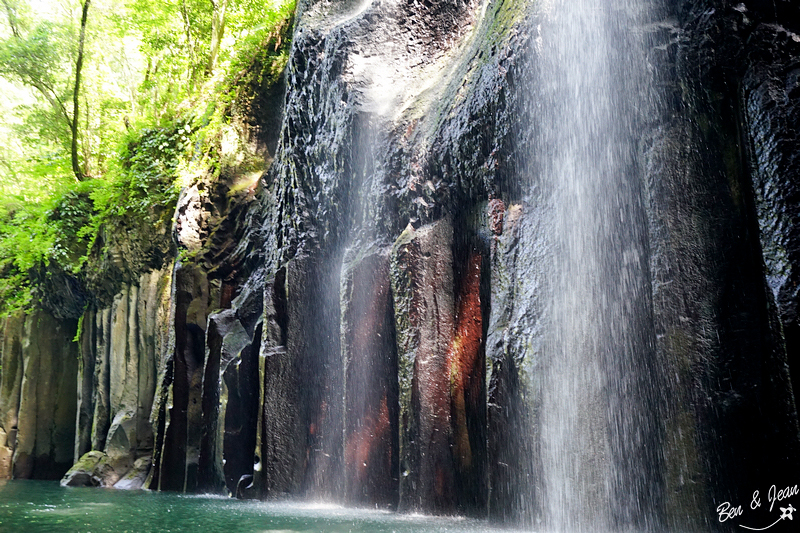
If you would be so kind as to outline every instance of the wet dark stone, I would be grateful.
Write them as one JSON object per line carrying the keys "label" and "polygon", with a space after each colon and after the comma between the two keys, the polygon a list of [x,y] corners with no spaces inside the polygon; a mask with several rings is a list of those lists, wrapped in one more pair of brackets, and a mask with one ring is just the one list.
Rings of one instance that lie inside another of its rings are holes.
{"label": "wet dark stone", "polygon": [[485,384],[485,343],[488,318],[488,273],[478,247],[464,242],[461,246],[457,246],[454,255],[454,283],[455,304],[454,331],[448,354],[448,373],[450,377],[450,409],[453,444],[451,448],[455,470],[455,486],[457,498],[457,507],[460,513],[483,515],[487,505],[487,453],[486,449],[487,399]]}
{"label": "wet dark stone", "polygon": [[[798,151],[800,126],[800,37],[780,24],[762,24],[752,33],[751,42],[759,44],[753,50],[753,61],[743,81],[744,113],[746,117],[751,156],[754,160],[752,175],[768,284],[774,298],[783,331],[794,391],[800,391],[800,151]],[[776,19],[781,22],[791,23],[791,19]]]}
{"label": "wet dark stone", "polygon": [[151,483],[151,488],[180,491],[193,490],[196,484],[202,429],[202,379],[205,357],[205,333],[208,298],[207,276],[198,267],[191,265],[181,265],[176,268],[173,280],[173,293],[175,342],[170,359],[167,363],[169,370],[164,374],[161,389],[163,395],[172,394],[171,406],[165,398],[161,398],[158,425],[159,438],[153,465],[157,472]]}
{"label": "wet dark stone", "polygon": [[[201,490],[218,491],[225,485],[229,493],[235,494],[236,484],[241,476],[253,472],[251,458],[254,452],[256,424],[251,423],[256,418],[259,389],[258,365],[256,347],[260,347],[260,329],[255,339],[248,334],[237,317],[237,310],[229,309],[209,316],[206,338],[207,351],[205,361],[203,384],[203,432],[200,450],[198,478]],[[220,442],[220,424],[222,424],[222,438]]]}
{"label": "wet dark stone", "polygon": [[340,485],[340,465],[342,454],[342,405],[333,399],[342,397],[343,368],[339,353],[338,271],[329,269],[327,260],[300,255],[291,260],[268,287],[265,297],[267,311],[262,349],[263,369],[260,447],[261,472],[255,476],[256,488],[266,497],[273,498],[288,495],[331,496]]}
{"label": "wet dark stone", "polygon": [[454,330],[454,300],[452,243],[453,227],[448,219],[415,230],[408,228],[393,245],[391,263],[392,289],[398,345],[400,382],[400,508],[404,510],[430,510],[439,514],[455,511],[458,495],[449,488],[455,484],[455,471],[451,455],[452,432],[450,416],[450,377],[447,358]]}
{"label": "wet dark stone", "polygon": [[344,495],[348,502],[395,508],[398,502],[399,478],[398,406],[397,357],[389,272],[389,250],[372,247],[351,249],[345,259],[342,277],[342,348],[345,368],[344,475]]}
{"label": "wet dark stone", "polygon": [[234,494],[234,485],[239,478],[245,475],[252,475],[254,464],[253,460],[256,443],[257,419],[259,395],[258,350],[261,345],[261,328],[258,326],[251,341],[239,353],[237,359],[228,364],[222,375],[227,391],[227,399],[225,411],[223,440],[222,444],[225,482],[229,491]]}
{"label": "wet dark stone", "polygon": [[[764,24],[774,24],[774,9],[750,9],[751,3],[697,2],[671,6],[677,25],[674,56],[663,56],[658,65],[669,98],[665,98],[660,121],[644,144],[644,159],[647,170],[653,299],[657,334],[656,354],[664,391],[662,436],[666,453],[667,520],[675,527],[689,520],[706,529],[725,528],[702,512],[722,501],[748,501],[754,490],[774,484],[789,483],[799,475],[797,462],[790,459],[798,454],[798,427],[786,363],[786,349],[773,298],[765,282],[764,259],[770,262],[768,249],[762,260],[763,216],[759,216],[758,182],[765,174],[758,167],[778,154],[763,151],[763,125],[780,114],[761,114],[752,70],[762,71],[757,58],[771,55],[757,39]],[[750,520],[769,520],[767,514],[751,510]],[[679,452],[693,448],[693,460],[678,459]],[[772,139],[787,135],[777,127]],[[785,165],[786,178],[796,171]],[[691,441],[678,435],[693,435]]]}

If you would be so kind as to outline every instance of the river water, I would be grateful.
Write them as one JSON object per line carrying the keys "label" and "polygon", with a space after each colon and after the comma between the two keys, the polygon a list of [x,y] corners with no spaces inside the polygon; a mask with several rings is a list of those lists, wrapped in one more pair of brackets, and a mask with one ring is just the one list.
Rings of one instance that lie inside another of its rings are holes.
{"label": "river water", "polygon": [[119,533],[128,532],[198,532],[202,533],[295,532],[431,532],[482,532],[490,529],[485,521],[458,517],[438,517],[398,514],[385,511],[347,508],[330,504],[246,501],[211,495],[188,495],[164,492],[107,490],[92,488],[63,488],[56,481],[0,481],[0,532],[28,533],[43,532]]}

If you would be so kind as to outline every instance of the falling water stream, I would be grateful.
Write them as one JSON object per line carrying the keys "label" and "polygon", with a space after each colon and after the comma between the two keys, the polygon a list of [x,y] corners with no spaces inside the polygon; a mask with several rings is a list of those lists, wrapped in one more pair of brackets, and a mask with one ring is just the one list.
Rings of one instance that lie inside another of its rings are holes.
{"label": "falling water stream", "polygon": [[542,371],[539,378],[538,432],[541,444],[541,519],[548,531],[593,531],[648,528],[653,524],[647,507],[658,498],[656,483],[647,472],[654,471],[654,400],[647,396],[654,387],[651,365],[653,348],[643,179],[636,159],[637,125],[649,102],[643,44],[635,29],[643,1],[549,0],[541,4],[538,78],[531,97],[540,101],[536,144],[532,155],[537,169],[534,188],[546,214],[542,238],[550,266],[544,274],[549,293],[543,308]]}

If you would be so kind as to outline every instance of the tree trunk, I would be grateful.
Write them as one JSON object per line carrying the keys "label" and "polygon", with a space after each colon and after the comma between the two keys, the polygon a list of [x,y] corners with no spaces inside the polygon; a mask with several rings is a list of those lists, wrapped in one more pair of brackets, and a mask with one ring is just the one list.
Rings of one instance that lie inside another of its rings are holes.
{"label": "tree trunk", "polygon": [[12,35],[16,38],[20,38],[20,33],[18,28],[18,24],[15,9],[9,4],[7,0],[3,0],[3,4],[6,10],[10,28],[12,32]]}
{"label": "tree trunk", "polygon": [[222,38],[223,38],[226,21],[227,8],[230,0],[210,0],[212,5],[212,28],[209,58],[207,68],[207,74],[212,75],[215,66]]}
{"label": "tree trunk", "polygon": [[86,27],[90,0],[85,0],[82,9],[81,27],[79,41],[78,54],[76,63],[74,93],[73,94],[73,116],[70,124],[71,130],[71,155],[72,169],[77,181],[83,181],[86,176],[81,168],[78,155],[79,101],[79,94],[83,61]]}

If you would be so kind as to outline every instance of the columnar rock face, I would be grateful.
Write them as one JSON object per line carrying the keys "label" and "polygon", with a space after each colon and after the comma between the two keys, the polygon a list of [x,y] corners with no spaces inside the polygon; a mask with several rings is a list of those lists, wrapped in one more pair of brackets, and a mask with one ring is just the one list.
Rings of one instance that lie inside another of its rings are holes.
{"label": "columnar rock face", "polygon": [[524,330],[536,331],[536,313],[530,308],[516,304],[522,301],[537,302],[540,293],[535,272],[541,264],[541,258],[524,255],[524,261],[517,261],[520,250],[520,232],[530,228],[530,219],[522,219],[522,206],[518,204],[505,205],[500,199],[489,202],[490,236],[491,307],[486,342],[486,367],[488,399],[487,427],[488,439],[489,500],[488,505],[491,515],[501,520],[514,520],[523,515],[534,515],[537,511],[537,482],[530,483],[538,471],[538,447],[530,435],[515,429],[523,427],[536,427],[534,404],[538,394],[532,386],[529,390],[526,378],[529,373],[536,371],[535,361],[525,360],[519,346],[527,341]]}
{"label": "columnar rock face", "polygon": [[278,272],[265,291],[265,331],[261,348],[261,396],[263,400],[259,417],[259,462],[255,488],[263,497],[280,497],[290,495],[306,495],[316,497],[336,497],[341,486],[343,386],[344,372],[340,355],[339,315],[338,311],[339,272],[322,259],[308,256],[297,256]]}
{"label": "columnar rock face", "polygon": [[2,358],[0,362],[2,372],[0,386],[0,440],[0,479],[11,479],[13,470],[12,463],[14,451],[16,447],[18,427],[18,418],[20,403],[20,393],[23,369],[22,348],[22,340],[23,328],[25,317],[21,314],[17,314],[3,320],[2,351]]}
{"label": "columnar rock face", "polygon": [[2,372],[0,386],[0,447],[0,479],[10,479],[12,475],[12,461],[17,438],[18,424],[18,417],[22,376],[22,335],[24,320],[24,316],[17,314],[3,320],[2,351],[2,358],[0,362]]}
{"label": "columnar rock face", "polygon": [[105,309],[90,308],[83,316],[81,338],[81,367],[79,383],[77,430],[75,445],[75,461],[90,451],[106,453],[106,462],[114,465],[105,475],[98,476],[104,486],[112,486],[133,467],[138,458],[153,456],[154,437],[151,418],[160,355],[165,351],[168,341],[168,325],[171,269],[166,267],[162,270],[145,273],[140,277],[138,285],[124,285],[121,292],[115,296],[111,306]]}
{"label": "columnar rock face", "polygon": [[440,512],[454,511],[457,494],[452,489],[456,479],[450,450],[453,442],[450,407],[450,373],[448,367],[448,353],[454,329],[453,230],[452,223],[446,219],[415,231],[410,225],[394,245],[392,256],[392,274],[400,373],[401,435],[400,439],[401,469],[401,506],[415,511],[429,506]]}
{"label": "columnar rock face", "polygon": [[255,462],[255,455],[259,392],[259,350],[261,346],[263,297],[261,284],[253,284],[245,287],[230,308],[210,315],[208,321],[203,389],[203,436],[200,452],[199,488],[207,490],[219,490],[224,487],[230,494],[237,494],[237,488],[243,476],[252,476]]}
{"label": "columnar rock face", "polygon": [[163,354],[165,371],[161,376],[158,390],[156,420],[158,438],[155,445],[152,487],[164,490],[194,490],[197,483],[197,475],[202,429],[202,382],[205,348],[205,331],[208,312],[213,304],[210,299],[208,279],[203,271],[196,266],[178,264],[175,269],[170,300],[171,304],[169,326],[171,331],[168,349]]}
{"label": "columnar rock face", "polygon": [[3,372],[2,392],[0,396],[0,425],[2,442],[0,448],[0,477],[12,478],[59,479],[73,460],[72,448],[75,440],[76,390],[78,363],[78,344],[72,341],[76,327],[74,321],[59,321],[45,311],[36,311],[27,316],[13,316],[4,320],[2,364]]}
{"label": "columnar rock face", "polygon": [[288,331],[287,268],[281,268],[267,284],[264,293],[264,326],[259,358],[259,374],[261,378],[259,394],[259,410],[257,422],[256,451],[258,458],[254,470],[254,489],[258,496],[286,496],[300,492],[300,479],[297,473],[304,463],[307,440],[304,427],[298,417],[297,409],[301,386],[293,361],[287,352],[287,337]]}
{"label": "columnar rock face", "polygon": [[[693,522],[699,528],[714,529],[719,523],[702,511],[713,501],[746,501],[759,486],[790,483],[798,476],[798,427],[789,374],[793,351],[791,336],[791,298],[774,266],[783,260],[776,255],[794,231],[787,226],[775,233],[783,213],[797,209],[797,202],[787,193],[796,171],[791,161],[774,148],[791,139],[784,107],[772,107],[765,91],[786,55],[772,54],[785,30],[776,27],[789,5],[779,2],[767,9],[757,3],[686,2],[664,7],[665,18],[653,39],[652,61],[660,67],[658,79],[665,91],[660,120],[644,143],[644,163],[648,169],[647,186],[654,315],[657,328],[656,353],[667,402],[662,407],[664,448],[665,520],[674,528]],[[779,325],[775,296],[785,324]],[[764,262],[773,292],[766,288]],[[762,451],[769,448],[777,450],[767,459]]]}
{"label": "columnar rock face", "polygon": [[[768,283],[776,303],[786,343],[788,362],[791,369],[800,368],[800,257],[800,155],[796,149],[800,127],[800,80],[797,75],[800,64],[800,24],[795,17],[786,16],[770,22],[751,23],[753,48],[749,52],[750,59],[743,81],[743,106],[753,168],[752,177]],[[792,375],[792,386],[795,391],[800,390],[800,372],[795,370]]]}
{"label": "columnar rock face", "polygon": [[397,506],[399,485],[398,366],[391,288],[389,273],[390,258],[388,249],[375,246],[362,255],[346,258],[342,272],[341,300],[342,304],[341,332],[342,352],[345,367],[344,456],[345,498],[352,503],[378,504],[390,507]]}

